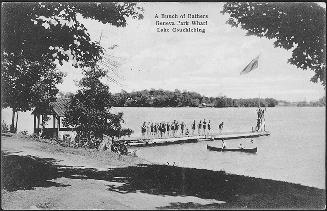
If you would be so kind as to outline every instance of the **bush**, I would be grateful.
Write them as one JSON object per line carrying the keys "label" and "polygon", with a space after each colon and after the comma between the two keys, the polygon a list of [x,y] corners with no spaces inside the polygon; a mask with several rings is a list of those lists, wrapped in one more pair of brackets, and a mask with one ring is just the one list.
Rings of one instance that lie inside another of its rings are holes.
{"label": "bush", "polygon": [[28,135],[28,131],[24,130],[26,131],[20,131],[19,133],[23,135]]}
{"label": "bush", "polygon": [[1,133],[5,133],[9,132],[9,124],[7,124],[3,121],[2,120],[1,127]]}
{"label": "bush", "polygon": [[75,142],[79,146],[87,148],[98,148],[103,139],[104,134],[112,138],[116,137],[119,138],[126,135],[130,135],[133,131],[127,128],[122,128],[123,118],[123,113],[114,114],[109,111],[112,106],[113,100],[111,93],[109,91],[109,87],[103,84],[99,79],[106,76],[106,72],[100,69],[92,68],[89,70],[84,72],[85,76],[80,82],[80,84],[83,88],[77,92],[74,96],[72,96],[70,104],[66,112],[66,116],[63,122],[64,126],[68,126],[76,129],[77,134]]}

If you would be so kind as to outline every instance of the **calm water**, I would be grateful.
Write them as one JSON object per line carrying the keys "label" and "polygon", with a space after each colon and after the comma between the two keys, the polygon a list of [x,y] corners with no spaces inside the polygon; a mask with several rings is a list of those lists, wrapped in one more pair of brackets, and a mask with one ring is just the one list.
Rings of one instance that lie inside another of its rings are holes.
{"label": "calm water", "polygon": [[[255,144],[258,148],[257,154],[251,154],[235,152],[214,152],[206,150],[206,144],[221,146],[220,141],[208,142],[202,142],[191,144],[174,145],[143,148],[138,148],[137,155],[153,162],[166,164],[167,163],[185,167],[200,168],[215,170],[225,170],[226,172],[257,177],[292,182],[314,187],[325,188],[325,107],[319,108],[278,107],[274,108],[268,108],[265,115],[266,119],[266,130],[270,131],[272,135],[254,139]],[[143,121],[174,121],[172,120],[184,121],[189,128],[193,120],[210,120],[215,133],[218,131],[218,124],[224,120],[224,131],[250,131],[252,126],[255,126],[256,120],[256,108],[250,108],[132,108],[113,108],[114,111],[124,111],[125,126],[135,130],[134,136],[140,136],[140,127]],[[28,111],[24,113],[20,113],[18,127],[19,130],[26,130],[30,132],[33,130],[33,118]],[[249,139],[241,139],[239,140],[227,140],[226,145],[231,147],[236,146],[241,142],[246,146],[250,146]],[[2,120],[10,122],[11,114],[9,110],[2,110]]]}

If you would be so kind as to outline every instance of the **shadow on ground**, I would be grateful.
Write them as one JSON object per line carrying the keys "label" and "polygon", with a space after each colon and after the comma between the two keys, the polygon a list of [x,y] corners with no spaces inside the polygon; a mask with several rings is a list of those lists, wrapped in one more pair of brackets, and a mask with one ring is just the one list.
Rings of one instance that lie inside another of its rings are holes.
{"label": "shadow on ground", "polygon": [[109,169],[108,171],[99,171],[91,168],[83,169],[57,165],[56,160],[48,158],[40,158],[32,156],[20,156],[1,152],[1,156],[2,164],[1,169],[2,181],[1,185],[3,189],[10,191],[29,189],[36,187],[67,186],[49,180],[63,177],[74,179],[92,179],[123,183],[119,186],[115,185],[108,185],[108,191],[115,191],[123,194],[137,191],[150,194],[158,195],[181,196],[192,196],[204,199],[213,199],[227,202],[223,204],[213,203],[205,205],[190,202],[188,203],[172,203],[168,206],[157,208],[162,209],[191,209],[244,208],[318,208],[320,209],[325,207],[325,190],[284,182],[227,174],[222,171],[213,171],[161,165],[142,165],[130,167]]}

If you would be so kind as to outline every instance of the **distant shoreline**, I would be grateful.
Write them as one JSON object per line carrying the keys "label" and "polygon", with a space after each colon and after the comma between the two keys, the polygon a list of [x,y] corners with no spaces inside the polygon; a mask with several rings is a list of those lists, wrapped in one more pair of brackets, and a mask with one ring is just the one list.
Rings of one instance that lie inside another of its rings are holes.
{"label": "distant shoreline", "polygon": [[[146,90],[128,92],[123,90],[117,93],[112,93],[112,106],[117,107],[215,107],[219,108],[226,107],[258,107],[260,104],[260,107],[291,106],[298,107],[325,107],[326,103],[326,97],[324,96],[317,100],[309,101],[304,100],[302,101],[297,101],[277,100],[273,98],[255,97],[257,98],[232,98],[225,96],[209,97],[193,91],[181,91],[177,89],[174,91],[159,89],[149,89],[151,90],[144,89]],[[65,93],[61,91],[57,97],[66,98],[71,98],[74,94],[69,92]]]}
{"label": "distant shoreline", "polygon": [[[162,107],[156,106],[111,106],[114,108],[200,108],[198,109],[207,108],[213,108],[217,109],[230,108],[258,108],[258,106],[244,107],[209,107],[204,107],[180,106],[160,106]],[[275,105],[277,106],[269,107],[260,107],[263,108],[271,108],[284,107],[288,107],[305,108],[317,108],[326,107],[325,105],[321,106],[305,106],[287,105]]]}

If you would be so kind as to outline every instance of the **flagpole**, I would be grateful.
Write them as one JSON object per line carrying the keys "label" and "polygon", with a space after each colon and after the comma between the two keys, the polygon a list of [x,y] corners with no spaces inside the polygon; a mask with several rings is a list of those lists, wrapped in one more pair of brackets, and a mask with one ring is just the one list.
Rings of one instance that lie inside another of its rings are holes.
{"label": "flagpole", "polygon": [[260,93],[259,93],[258,106],[258,108],[262,107],[260,105]]}
{"label": "flagpole", "polygon": [[[261,107],[260,103],[261,104],[260,100],[261,102],[260,95],[260,91],[259,93],[259,108],[261,108]],[[258,57],[262,57],[261,54],[262,54],[262,50],[261,49],[259,54]],[[259,63],[258,65],[258,70],[262,68],[259,68],[262,66],[259,66]]]}
{"label": "flagpole", "polygon": [[103,30],[101,30],[101,32],[99,40],[99,45],[101,42]]}
{"label": "flagpole", "polygon": [[[260,104],[260,91],[259,94],[259,109],[261,107]],[[261,50],[258,56],[259,57],[261,57],[262,52]],[[258,70],[261,69],[258,63]]]}

